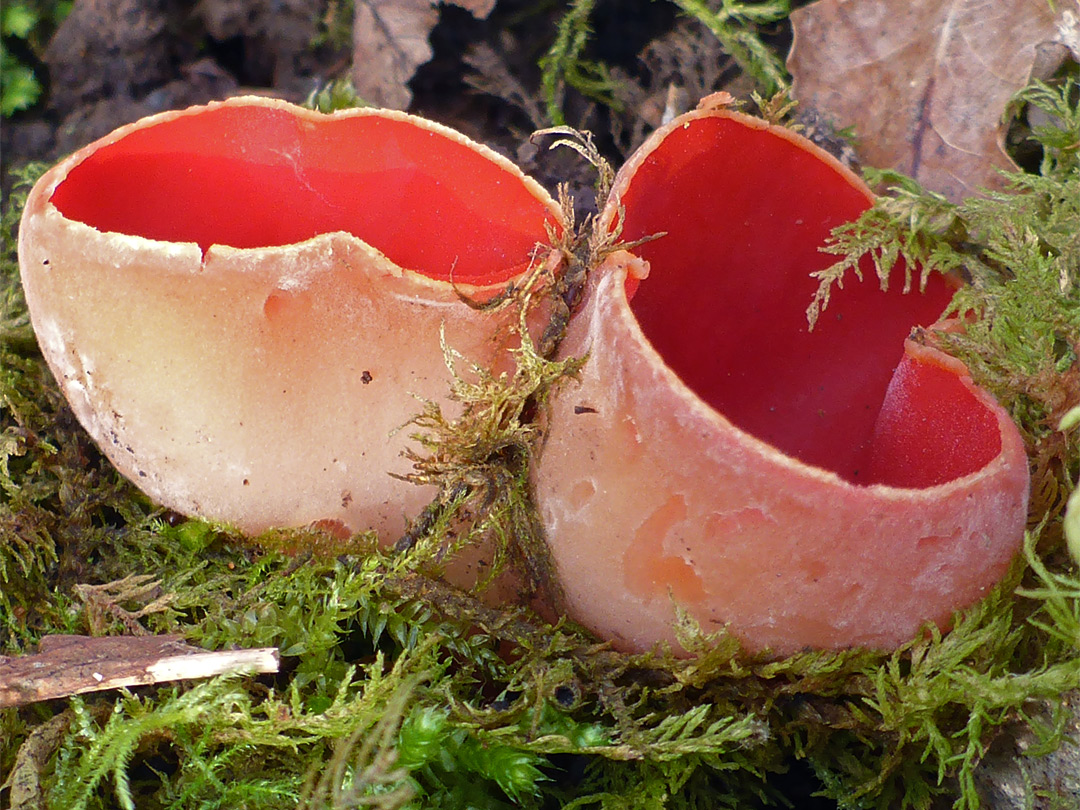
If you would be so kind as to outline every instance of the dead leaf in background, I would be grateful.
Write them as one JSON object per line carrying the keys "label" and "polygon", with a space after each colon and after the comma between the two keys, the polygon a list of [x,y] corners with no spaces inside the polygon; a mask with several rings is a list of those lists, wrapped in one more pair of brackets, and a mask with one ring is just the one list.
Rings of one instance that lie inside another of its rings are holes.
{"label": "dead leaf in background", "polygon": [[996,188],[1002,184],[996,169],[1016,169],[1004,150],[1005,127],[1000,121],[1009,98],[1029,81],[1036,62],[1080,52],[1080,43],[1076,42],[1080,0],[1058,0],[1055,10],[1044,0],[821,0],[791,14],[795,37],[787,66],[793,77],[793,97],[841,127],[854,127],[862,162],[875,167],[897,169],[956,202],[981,187]]}
{"label": "dead leaf in background", "polygon": [[[428,38],[438,19],[437,0],[356,0],[353,33],[353,83],[359,97],[378,106],[397,109],[405,109],[411,101],[411,92],[406,85],[418,67],[431,59],[433,52]],[[485,18],[494,7],[496,0],[449,0],[454,4],[467,10],[479,19]]]}

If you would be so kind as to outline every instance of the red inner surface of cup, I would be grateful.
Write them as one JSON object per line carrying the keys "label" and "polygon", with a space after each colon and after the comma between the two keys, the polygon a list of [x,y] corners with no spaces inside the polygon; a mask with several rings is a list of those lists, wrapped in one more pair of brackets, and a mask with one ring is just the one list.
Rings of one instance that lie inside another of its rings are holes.
{"label": "red inner surface of cup", "polygon": [[[651,265],[651,273],[633,294],[631,307],[646,337],[688,386],[735,425],[804,462],[830,470],[852,483],[930,486],[981,468],[1000,451],[1000,435],[994,415],[952,373],[932,374],[932,384],[916,385],[924,374],[918,369],[890,393],[896,414],[905,411],[930,426],[923,430],[914,423],[877,438],[891,443],[889,451],[874,455],[875,430],[893,374],[904,354],[904,341],[914,326],[934,324],[950,301],[953,289],[940,275],[931,276],[924,294],[903,294],[903,267],[894,268],[890,291],[883,293],[869,261],[864,262],[862,283],[850,272],[811,333],[805,313],[819,283],[810,274],[831,265],[837,258],[821,251],[832,228],[854,219],[871,204],[867,190],[801,143],[730,117],[699,118],[671,131],[646,158],[620,200],[626,209],[622,238],[629,241],[662,232],[667,234],[636,249]],[[951,421],[964,414],[976,414],[958,426]]]}
{"label": "red inner surface of cup", "polygon": [[348,231],[381,251],[398,265],[433,278],[483,285],[501,283],[522,272],[536,243],[546,242],[545,222],[552,222],[551,211],[529,191],[521,179],[465,145],[410,121],[370,115],[312,120],[283,109],[251,104],[211,108],[154,123],[95,150],[69,172],[51,199],[64,216],[99,229],[173,242],[196,242],[205,251],[214,244],[243,248],[289,245],[331,231]]}

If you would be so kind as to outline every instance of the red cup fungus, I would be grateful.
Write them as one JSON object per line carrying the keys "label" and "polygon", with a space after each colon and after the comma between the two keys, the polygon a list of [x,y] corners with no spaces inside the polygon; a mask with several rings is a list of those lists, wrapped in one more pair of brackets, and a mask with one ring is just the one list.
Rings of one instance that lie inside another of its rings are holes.
{"label": "red cup fungus", "polygon": [[537,245],[548,241],[545,225],[560,225],[560,210],[545,191],[507,160],[445,127],[397,112],[357,109],[328,116],[270,99],[243,98],[145,118],[81,149],[44,175],[29,195],[20,230],[20,266],[28,304],[42,350],[77,416],[114,465],[155,500],[177,511],[233,523],[246,532],[317,522],[350,530],[374,528],[392,537],[433,493],[390,476],[411,471],[401,454],[409,439],[401,424],[421,409],[417,396],[445,403],[450,380],[439,335],[471,361],[490,366],[500,350],[496,337],[509,315],[478,312],[462,304],[451,287],[481,297],[523,274]]}
{"label": "red cup fungus", "polygon": [[978,600],[1004,573],[1022,541],[1029,475],[1021,439],[1005,411],[974,385],[963,363],[907,338],[913,327],[937,322],[953,291],[942,277],[930,277],[924,294],[904,294],[898,282],[882,293],[868,259],[862,284],[849,279],[811,332],[805,313],[818,284],[809,274],[832,263],[821,250],[832,228],[857,217],[873,198],[855,174],[792,131],[722,110],[700,110],[682,116],[654,134],[619,172],[604,217],[611,229],[623,208],[622,240],[665,234],[633,250],[613,254],[592,274],[580,315],[571,323],[561,352],[589,356],[578,385],[569,387],[554,401],[534,479],[538,503],[570,615],[622,649],[643,650],[662,640],[678,646],[674,625],[679,605],[708,633],[726,628],[750,650],[785,656],[805,648],[894,647],[913,637],[926,621],[947,625],[953,612]]}

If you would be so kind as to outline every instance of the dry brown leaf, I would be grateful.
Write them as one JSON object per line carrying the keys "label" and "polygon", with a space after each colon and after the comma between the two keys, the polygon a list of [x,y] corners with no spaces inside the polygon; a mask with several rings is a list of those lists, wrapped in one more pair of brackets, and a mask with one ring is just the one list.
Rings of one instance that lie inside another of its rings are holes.
{"label": "dry brown leaf", "polygon": [[[438,19],[437,0],[356,0],[353,33],[353,83],[360,97],[378,106],[397,109],[405,109],[411,101],[411,92],[406,85],[418,67],[431,59],[433,52],[428,38]],[[485,18],[494,7],[496,0],[450,0],[453,4],[465,9],[479,19]]]}
{"label": "dry brown leaf", "polygon": [[1001,187],[998,169],[1016,168],[1004,150],[1005,127],[1000,121],[1009,98],[1029,81],[1037,61],[1060,59],[1069,51],[1080,51],[1076,39],[1080,0],[1057,0],[1054,11],[1046,0],[821,0],[791,14],[795,37],[788,63],[795,98],[842,127],[854,127],[863,162],[876,167],[897,169],[955,201],[983,187]]}

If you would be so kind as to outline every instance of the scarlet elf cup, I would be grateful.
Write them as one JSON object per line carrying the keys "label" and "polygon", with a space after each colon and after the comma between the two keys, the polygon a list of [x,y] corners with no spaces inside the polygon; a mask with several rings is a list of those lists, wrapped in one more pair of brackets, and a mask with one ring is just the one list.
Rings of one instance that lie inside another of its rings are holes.
{"label": "scarlet elf cup", "polygon": [[449,379],[439,335],[473,362],[491,365],[509,314],[478,312],[462,304],[453,290],[482,297],[525,273],[547,224],[558,225],[560,211],[544,190],[504,158],[445,127],[397,112],[361,109],[328,116],[272,99],[245,98],[144,118],[73,154],[41,178],[27,201],[19,242],[23,281],[40,344],[76,415],[115,465],[156,500],[180,512],[231,522],[251,534],[273,527],[332,522],[345,529],[399,533],[433,493],[391,477],[412,469],[402,456],[410,430],[399,430],[425,397],[446,404]]}
{"label": "scarlet elf cup", "polygon": [[[665,233],[628,254],[615,254],[592,273],[583,309],[571,325],[561,351],[590,356],[580,381],[554,402],[536,482],[537,499],[571,613],[621,648],[642,650],[661,639],[678,645],[674,625],[678,605],[708,633],[726,628],[751,649],[785,655],[805,648],[894,647],[913,637],[925,621],[946,625],[953,611],[976,601],[1004,574],[1020,543],[1026,516],[1029,473],[1021,440],[1011,419],[989,395],[976,388],[962,363],[907,338],[914,326],[935,323],[950,300],[952,287],[940,277],[930,277],[925,294],[903,294],[901,277],[882,293],[867,256],[861,284],[850,278],[811,332],[805,315],[818,283],[809,274],[832,263],[820,250],[832,228],[857,217],[873,200],[865,184],[832,157],[788,130],[730,112],[706,109],[686,114],[654,134],[620,171],[604,217],[613,228],[622,209],[622,239]],[[639,284],[633,267],[644,260],[651,271]]]}
{"label": "scarlet elf cup", "polygon": [[[582,309],[571,322],[562,354],[589,354],[579,382],[562,390],[543,419],[544,440],[532,465],[535,493],[570,615],[627,650],[676,639],[672,626],[679,605],[708,630],[726,627],[752,649],[784,654],[806,647],[894,646],[978,598],[1001,576],[1018,547],[1026,513],[1027,465],[1015,425],[957,361],[907,338],[913,326],[934,324],[947,304],[951,286],[933,277],[922,296],[849,281],[811,333],[804,314],[817,283],[808,275],[831,261],[819,251],[832,227],[855,218],[872,200],[863,183],[825,153],[788,131],[724,110],[699,110],[659,130],[621,170],[601,222],[628,240],[665,233],[592,269]],[[461,303],[452,286],[480,296],[522,276],[533,262],[559,262],[546,231],[565,227],[555,202],[511,163],[451,130],[401,113],[364,109],[325,116],[276,101],[246,98],[146,118],[90,145],[45,174],[29,197],[20,232],[20,266],[35,329],[44,353],[76,415],[117,467],[159,502],[189,514],[234,522],[246,531],[330,520],[350,531],[374,528],[391,540],[432,494],[388,475],[407,471],[403,424],[418,407],[414,394],[444,403],[450,380],[438,336],[483,366],[505,362],[508,312],[479,312]]]}

